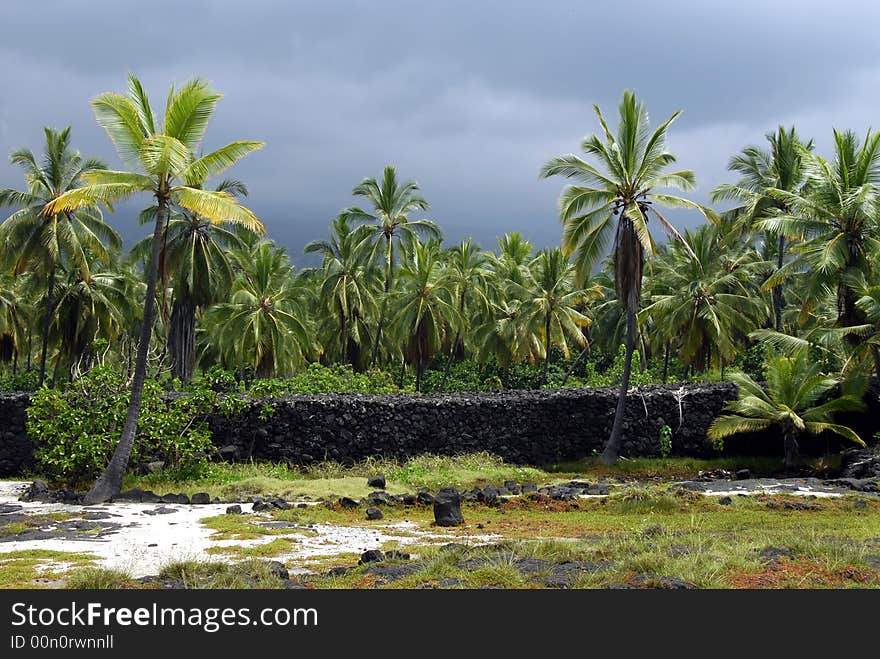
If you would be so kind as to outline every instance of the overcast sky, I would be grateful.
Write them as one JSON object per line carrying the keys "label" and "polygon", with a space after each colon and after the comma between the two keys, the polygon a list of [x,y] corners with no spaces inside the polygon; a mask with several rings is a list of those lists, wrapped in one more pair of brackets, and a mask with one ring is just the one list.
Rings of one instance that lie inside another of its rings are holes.
{"label": "overcast sky", "polygon": [[[557,244],[561,233],[555,203],[564,181],[538,179],[539,168],[548,157],[577,150],[582,137],[598,129],[591,107],[596,102],[613,118],[623,89],[630,88],[645,100],[654,123],[678,109],[685,111],[670,131],[670,145],[682,167],[696,170],[699,201],[724,178],[728,156],[781,123],[795,123],[802,135],[815,138],[820,152],[828,149],[832,126],[864,132],[875,123],[880,103],[880,41],[876,37],[880,3],[749,0],[726,2],[586,0],[399,2],[395,0],[332,2],[258,1],[35,1],[3,0],[0,47],[0,153],[21,146],[41,149],[41,126],[73,126],[74,145],[84,154],[104,157],[114,168],[121,165],[107,137],[96,125],[88,101],[102,91],[124,91],[129,70],[143,79],[156,107],[162,107],[169,84],[196,76],[208,79],[223,95],[205,139],[206,150],[236,139],[262,139],[268,144],[230,172],[250,185],[250,205],[299,263],[304,243],[324,236],[336,211],[355,202],[349,191],[365,176],[379,176],[385,163],[396,164],[402,177],[417,179],[449,243],[471,234],[488,249],[504,231],[520,230],[538,246]],[[131,209],[122,208],[111,220],[128,240],[143,235]],[[20,186],[20,173],[4,160],[0,165],[0,186]],[[681,226],[695,226],[700,216],[672,214]]]}

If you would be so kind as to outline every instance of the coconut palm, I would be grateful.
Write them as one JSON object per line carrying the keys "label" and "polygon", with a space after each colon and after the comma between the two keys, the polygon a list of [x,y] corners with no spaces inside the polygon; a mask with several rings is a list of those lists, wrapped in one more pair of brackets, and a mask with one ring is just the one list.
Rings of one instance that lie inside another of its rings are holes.
{"label": "coconut palm", "polygon": [[668,127],[680,113],[676,112],[651,133],[646,107],[631,92],[625,91],[619,109],[619,122],[616,137],[610,130],[597,105],[594,109],[603,130],[603,136],[591,135],[583,141],[581,147],[586,154],[598,160],[599,168],[574,154],[550,159],[541,170],[541,177],[562,176],[579,182],[565,187],[559,199],[560,213],[563,224],[563,249],[567,255],[573,254],[581,279],[585,279],[613,239],[614,280],[617,296],[626,309],[627,330],[625,363],[613,428],[602,457],[603,463],[614,464],[618,458],[624,410],[636,338],[636,315],[640,305],[644,260],[655,253],[655,244],[648,227],[649,216],[653,216],[675,238],[681,240],[681,236],[660,212],[658,206],[697,209],[709,220],[718,221],[713,211],[690,200],[657,191],[665,188],[694,189],[695,177],[691,170],[665,171],[676,159],[666,148],[666,135]]}
{"label": "coconut palm", "polygon": [[[734,184],[721,184],[712,191],[712,202],[732,200],[740,204],[725,214],[733,220],[741,235],[751,234],[758,222],[778,213],[791,214],[792,208],[790,203],[768,193],[769,190],[783,190],[790,193],[799,193],[805,180],[804,163],[804,153],[812,150],[812,142],[802,143],[793,125],[789,130],[780,125],[777,130],[765,135],[770,148],[764,149],[758,146],[748,146],[730,159],[728,169],[740,174],[742,178]],[[766,232],[763,241],[766,259],[775,257],[777,274],[786,263],[786,236],[780,232]],[[783,312],[785,305],[782,282],[778,282],[772,289],[775,331],[782,331]]]}
{"label": "coconut palm", "polygon": [[64,209],[51,205],[61,196],[76,191],[87,173],[106,168],[98,159],[85,159],[71,148],[70,126],[60,131],[44,127],[45,143],[42,164],[29,149],[23,148],[13,152],[9,160],[24,170],[26,190],[0,189],[0,205],[19,208],[0,225],[0,242],[4,259],[17,275],[34,266],[46,276],[46,298],[43,322],[39,385],[44,383],[49,330],[54,311],[56,273],[66,260],[88,276],[89,260],[87,252],[106,257],[106,247],[117,248],[121,242],[118,234],[104,222],[100,211],[94,202]]}
{"label": "coconut palm", "polygon": [[444,390],[453,360],[458,352],[463,352],[463,336],[472,328],[468,320],[478,318],[488,312],[489,302],[487,288],[493,273],[489,266],[489,256],[468,238],[446,251],[446,280],[452,291],[460,323],[455,329],[455,334],[449,346],[449,351],[439,389]]}
{"label": "coconut palm", "polygon": [[[163,231],[158,270],[164,296],[168,279],[172,281],[173,295],[170,316],[163,316],[168,323],[167,344],[172,375],[186,382],[191,378],[195,363],[195,324],[197,311],[227,297],[234,273],[228,250],[242,245],[238,232],[233,231],[233,227],[241,224],[235,220],[212,220],[190,210],[172,208]],[[249,191],[243,182],[227,179],[220,182],[214,190],[239,198],[246,197]],[[149,259],[152,238],[148,237],[136,244],[131,251],[145,262]],[[152,207],[141,215],[154,220],[156,208]],[[242,225],[243,231],[249,231],[248,226]]]}
{"label": "coconut palm", "polygon": [[353,230],[344,216],[333,220],[330,240],[313,240],[303,249],[306,254],[321,254],[322,266],[317,272],[319,292],[318,299],[318,316],[326,315],[337,326],[332,333],[321,335],[331,337],[325,344],[325,349],[329,348],[331,355],[346,363],[360,366],[362,353],[361,346],[369,341],[368,330],[368,319],[375,317],[377,308],[377,268],[364,244],[369,227],[362,226]]}
{"label": "coconut palm", "polygon": [[769,360],[767,366],[767,387],[766,391],[747,375],[737,373],[730,377],[739,387],[737,400],[728,402],[724,408],[725,414],[717,417],[708,430],[708,436],[714,440],[722,440],[738,433],[764,431],[774,428],[782,432],[784,443],[784,463],[786,467],[794,467],[799,453],[799,438],[805,434],[816,435],[827,431],[864,446],[862,439],[849,427],[833,423],[833,415],[838,412],[862,409],[864,405],[858,395],[845,391],[835,396],[834,391],[840,384],[839,380],[821,372],[819,364],[805,351],[792,357],[778,356]]}
{"label": "coconut palm", "polygon": [[27,327],[31,309],[25,297],[21,295],[21,290],[16,284],[16,277],[9,273],[0,272],[0,362],[13,363],[13,370],[16,371],[18,357],[26,343]]}
{"label": "coconut palm", "polygon": [[[865,280],[871,278],[873,260],[880,251],[880,225],[877,218],[880,211],[877,184],[880,179],[880,133],[868,133],[861,144],[854,133],[834,130],[835,158],[830,162],[813,153],[804,153],[804,159],[807,181],[802,191],[796,192],[780,189],[769,189],[766,193],[794,209],[790,214],[782,213],[758,222],[759,228],[784,235],[790,239],[805,239],[792,250],[800,257],[782,268],[768,283],[775,284],[806,269],[802,275],[810,298],[817,302],[829,292],[836,297],[837,310],[836,327],[841,328],[864,324],[864,316],[857,304]],[[855,336],[848,339],[852,347],[859,341]]]}
{"label": "coconut palm", "polygon": [[681,242],[670,243],[659,250],[651,280],[650,304],[641,312],[643,317],[652,321],[656,334],[666,343],[675,342],[681,362],[697,371],[703,371],[710,366],[722,367],[735,359],[738,350],[751,332],[758,328],[768,314],[763,298],[753,284],[753,273],[761,263],[760,256],[749,245],[724,246],[718,227],[705,225],[695,232],[686,231],[684,241],[690,249],[686,250]]}
{"label": "coconut palm", "polygon": [[552,349],[555,345],[561,349],[566,359],[570,357],[570,343],[584,348],[586,340],[582,330],[593,322],[584,312],[586,303],[600,296],[598,288],[584,289],[576,285],[575,270],[560,248],[541,250],[528,266],[529,275],[524,293],[525,299],[523,321],[540,337],[544,355],[543,382],[547,382]]}
{"label": "coconut palm", "polygon": [[[365,179],[351,191],[353,195],[364,197],[373,205],[372,213],[354,206],[343,210],[340,216],[348,220],[366,222],[373,230],[373,254],[384,251],[384,289],[386,302],[393,286],[396,243],[399,251],[409,249],[421,238],[441,238],[440,230],[432,221],[424,219],[410,221],[409,216],[414,212],[428,210],[429,203],[418,194],[419,188],[415,181],[398,182],[395,166],[385,166],[381,181],[374,178]],[[372,351],[371,366],[376,362],[387,309],[384,301],[381,308]]]}
{"label": "coconut palm", "polygon": [[442,346],[449,328],[460,326],[452,286],[443,269],[440,246],[438,241],[429,241],[425,243],[416,243],[411,254],[405,258],[398,274],[398,285],[390,294],[389,304],[392,311],[390,325],[397,336],[404,340],[404,359],[416,367],[416,392],[421,391],[422,376],[436,351]]}
{"label": "coconut palm", "polygon": [[263,231],[262,225],[255,215],[228,193],[200,189],[201,182],[224,171],[244,156],[263,146],[262,142],[236,141],[195,159],[191,155],[200,152],[203,137],[220,95],[205,82],[197,79],[188,82],[178,89],[170,88],[163,119],[157,122],[141,82],[130,74],[128,95],[108,92],[95,97],[92,104],[99,125],[105,129],[123,161],[137,166],[141,171],[90,171],[83,174],[84,187],[68,191],[53,200],[47,207],[49,213],[64,213],[92,207],[97,203],[109,204],[145,191],[156,199],[156,209],[151,252],[146,274],[147,286],[129,407],[120,440],[107,467],[85,497],[87,503],[102,503],[118,494],[134,441],[146,371],[147,356],[153,328],[157,272],[164,228],[172,205],[185,209],[211,221],[234,221],[259,232]]}
{"label": "coconut palm", "polygon": [[251,253],[248,266],[238,276],[233,284],[230,302],[214,306],[206,314],[205,325],[212,328],[211,339],[215,344],[215,352],[224,356],[227,365],[248,365],[259,378],[270,378],[280,374],[291,375],[295,368],[303,363],[311,348],[311,341],[301,300],[302,294],[293,275],[293,269],[284,250],[267,241],[262,241]]}

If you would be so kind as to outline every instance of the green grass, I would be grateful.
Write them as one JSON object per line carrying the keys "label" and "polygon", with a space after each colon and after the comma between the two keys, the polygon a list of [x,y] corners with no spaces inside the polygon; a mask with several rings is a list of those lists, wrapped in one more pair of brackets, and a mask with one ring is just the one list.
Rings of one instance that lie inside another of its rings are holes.
{"label": "green grass", "polygon": [[[241,515],[220,515],[203,518],[199,521],[202,525],[214,531],[211,536],[211,540],[223,540],[227,539],[240,540],[254,539],[270,535],[309,534],[310,530],[303,528],[271,528],[261,525],[260,521],[268,521],[266,517],[254,514],[245,514]],[[278,511],[288,514],[276,516],[277,521],[284,521],[299,522],[298,511],[288,510],[290,511]]]}
{"label": "green grass", "polygon": [[207,561],[186,561],[176,562],[165,566],[159,574],[160,578],[181,580],[185,588],[212,589],[246,589],[250,588],[279,589],[283,587],[283,583],[270,569],[266,561],[252,559],[233,564]]}
{"label": "green grass", "polygon": [[756,476],[768,476],[778,472],[782,466],[779,458],[759,457],[723,457],[708,459],[702,459],[683,457],[655,458],[622,458],[613,466],[603,465],[598,457],[591,457],[578,461],[560,463],[546,466],[546,470],[551,473],[579,473],[593,478],[604,477],[618,478],[622,480],[643,479],[683,480],[695,477],[701,471],[709,471],[723,469],[733,473],[738,470],[747,468]]}
{"label": "green grass", "polygon": [[96,556],[89,554],[40,549],[31,549],[0,553],[0,589],[19,588],[34,588],[45,587],[53,582],[59,585],[64,577],[64,572],[70,568],[86,566],[97,560]]}
{"label": "green grass", "polygon": [[240,545],[232,545],[212,547],[207,549],[206,553],[211,555],[222,554],[241,559],[246,558],[274,557],[287,553],[291,553],[295,547],[295,541],[289,538],[278,538],[269,542],[249,547],[245,547]]}
{"label": "green grass", "polygon": [[85,589],[94,589],[103,590],[141,588],[141,584],[135,580],[126,572],[117,570],[94,567],[88,567],[73,571],[65,577],[65,588],[80,590]]}
{"label": "green grass", "polygon": [[386,491],[392,494],[412,492],[420,488],[436,489],[443,486],[472,487],[476,485],[499,484],[506,480],[548,482],[558,478],[539,469],[505,464],[498,456],[483,452],[457,456],[422,455],[405,461],[371,458],[353,466],[346,466],[333,462],[324,462],[308,467],[295,467],[282,464],[252,463],[232,464],[218,463],[210,465],[204,475],[197,479],[178,480],[173,473],[161,471],[144,476],[127,475],[124,488],[139,487],[152,490],[159,494],[204,492],[228,501],[241,500],[249,496],[281,496],[288,499],[305,498],[319,499],[340,496],[362,498],[374,490],[365,483],[370,475],[385,474],[387,483]]}

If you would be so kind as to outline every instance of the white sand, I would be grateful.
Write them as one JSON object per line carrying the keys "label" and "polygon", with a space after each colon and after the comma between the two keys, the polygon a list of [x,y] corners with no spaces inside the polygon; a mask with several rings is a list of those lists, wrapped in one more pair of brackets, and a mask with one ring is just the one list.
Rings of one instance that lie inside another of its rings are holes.
{"label": "white sand", "polygon": [[[294,551],[272,558],[284,563],[293,570],[305,570],[310,559],[377,549],[387,542],[394,541],[402,547],[415,543],[449,542],[482,543],[497,540],[500,536],[488,535],[460,537],[437,530],[421,531],[415,523],[407,522],[384,524],[377,522],[362,526],[344,526],[321,524],[298,527],[304,531],[281,535],[268,535],[252,540],[210,540],[212,531],[199,523],[200,519],[225,513],[228,504],[186,505],[119,502],[89,507],[55,503],[21,502],[17,499],[30,483],[26,482],[0,481],[0,502],[21,505],[24,512],[36,513],[63,512],[79,516],[87,512],[107,511],[111,518],[95,521],[121,524],[121,528],[99,537],[80,540],[50,539],[0,542],[0,555],[17,550],[40,549],[91,553],[98,557],[101,567],[124,570],[135,577],[157,574],[165,564],[182,560],[236,560],[223,554],[206,554],[207,548],[234,545],[252,547],[282,537],[291,539],[295,544]],[[144,512],[159,507],[174,509],[174,513],[149,515]],[[243,512],[250,512],[251,504],[242,504]]]}

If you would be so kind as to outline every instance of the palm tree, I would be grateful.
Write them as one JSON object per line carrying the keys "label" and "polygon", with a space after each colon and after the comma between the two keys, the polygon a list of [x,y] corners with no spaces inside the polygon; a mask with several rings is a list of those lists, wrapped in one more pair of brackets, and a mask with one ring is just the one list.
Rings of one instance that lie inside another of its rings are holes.
{"label": "palm tree", "polygon": [[85,203],[73,208],[64,209],[52,205],[60,196],[77,191],[86,174],[106,168],[98,159],[85,159],[70,148],[70,126],[61,131],[44,127],[45,143],[42,165],[29,149],[22,148],[11,154],[10,161],[23,169],[27,189],[22,191],[7,189],[0,190],[0,205],[19,208],[0,225],[0,244],[16,275],[25,271],[33,264],[47,275],[47,283],[40,363],[39,386],[44,384],[49,328],[53,316],[56,273],[65,260],[80,268],[84,276],[88,275],[88,252],[106,257],[106,246],[117,248],[121,242],[117,233],[104,222],[100,211],[94,203]]}
{"label": "palm tree", "polygon": [[85,497],[85,503],[100,503],[118,495],[134,441],[146,371],[147,355],[152,334],[157,275],[163,232],[172,204],[210,220],[238,222],[258,232],[263,232],[262,224],[250,210],[240,205],[230,193],[202,190],[200,183],[228,168],[245,155],[263,146],[262,142],[240,141],[231,143],[196,159],[191,154],[200,152],[202,139],[220,95],[201,80],[188,81],[180,89],[170,88],[163,121],[157,122],[142,84],[135,76],[129,75],[129,95],[107,92],[91,101],[98,123],[105,129],[123,161],[137,165],[143,171],[88,171],[83,176],[85,186],[69,191],[54,199],[48,206],[49,213],[63,213],[91,207],[98,203],[110,204],[140,192],[147,192],[157,199],[151,254],[146,273],[147,287],[129,405],[120,440],[107,467]]}
{"label": "palm tree", "polygon": [[327,311],[339,327],[331,334],[335,338],[328,342],[337,357],[343,362],[359,366],[361,361],[361,345],[367,338],[367,319],[374,316],[377,308],[375,283],[377,272],[374,261],[363,243],[370,228],[362,226],[352,230],[344,217],[334,219],[330,239],[312,241],[303,249],[306,254],[316,253],[322,255],[322,266],[316,274],[319,278],[319,306],[321,311]]}
{"label": "palm tree", "polygon": [[[411,248],[421,238],[442,238],[439,228],[431,220],[409,220],[409,215],[416,211],[429,209],[429,203],[418,194],[419,188],[415,181],[398,182],[395,166],[385,166],[381,182],[374,178],[365,179],[353,189],[352,195],[368,198],[373,207],[372,214],[357,207],[348,207],[339,215],[344,218],[373,224],[373,254],[384,249],[384,291],[386,300],[393,286],[395,255],[395,241],[400,249]],[[371,365],[377,360],[381,336],[386,315],[386,306],[383,300],[373,346]]]}
{"label": "palm tree", "polygon": [[489,302],[486,290],[490,279],[493,273],[489,267],[489,256],[468,238],[446,252],[446,279],[453,292],[453,297],[456,302],[457,314],[461,324],[456,327],[454,338],[450,343],[448,356],[439,390],[444,391],[451,365],[457,351],[462,349],[462,334],[470,329],[467,319],[477,318],[488,310]]}
{"label": "palm tree", "polygon": [[[768,133],[765,137],[770,146],[766,150],[756,146],[749,146],[731,158],[727,169],[740,173],[742,177],[736,184],[721,184],[712,191],[712,202],[733,200],[741,204],[726,213],[739,226],[741,234],[751,234],[757,222],[778,213],[791,214],[792,209],[789,203],[769,194],[768,190],[781,190],[791,193],[800,192],[804,182],[804,153],[812,150],[812,141],[805,144],[799,138],[793,125],[789,130],[780,125],[776,132]],[[776,273],[781,271],[786,261],[786,236],[780,232],[766,232],[763,240],[767,258],[776,255]],[[784,306],[783,283],[779,282],[772,289],[775,330],[781,332]]]}
{"label": "palm tree", "polygon": [[303,362],[311,347],[310,337],[300,299],[301,293],[293,276],[293,271],[284,249],[264,240],[251,253],[248,266],[242,270],[233,285],[230,302],[217,305],[208,310],[205,325],[212,328],[211,336],[216,345],[216,352],[224,355],[227,365],[248,364],[259,378],[271,378],[280,373],[289,374]]}
{"label": "palm tree", "polygon": [[794,467],[799,451],[798,438],[804,434],[816,435],[826,431],[831,432],[864,446],[862,439],[849,427],[833,423],[833,413],[861,409],[863,405],[859,397],[846,391],[837,397],[831,393],[840,383],[837,379],[820,372],[820,366],[803,350],[793,357],[779,356],[770,359],[767,366],[767,391],[745,374],[732,374],[731,379],[739,386],[738,399],[725,404],[724,411],[731,413],[717,417],[708,430],[708,436],[714,440],[721,440],[737,433],[766,431],[771,428],[782,430],[784,441],[785,467]]}
{"label": "palm tree", "polygon": [[718,221],[714,212],[704,206],[678,196],[654,192],[659,188],[694,189],[695,176],[691,170],[664,172],[675,160],[674,155],[666,150],[666,131],[680,112],[675,113],[652,133],[646,109],[631,92],[625,91],[620,105],[617,135],[612,134],[598,106],[594,109],[603,130],[604,140],[595,134],[587,137],[580,146],[586,154],[597,159],[605,172],[573,153],[547,161],[541,171],[542,178],[558,175],[580,182],[564,188],[559,201],[561,218],[564,224],[562,247],[567,255],[573,254],[582,282],[586,278],[613,238],[614,282],[617,296],[626,309],[627,330],[625,363],[613,428],[602,457],[603,463],[614,464],[618,458],[624,410],[636,338],[636,315],[640,304],[643,268],[646,255],[654,256],[655,244],[648,227],[649,214],[654,216],[673,237],[681,240],[681,236],[658,210],[656,205],[697,209],[709,220]]}
{"label": "palm tree", "polygon": [[767,316],[766,304],[753,284],[753,272],[761,263],[760,256],[748,245],[724,246],[718,227],[704,224],[697,232],[685,232],[684,240],[690,249],[686,250],[681,242],[670,243],[659,250],[651,280],[650,304],[642,311],[643,316],[652,320],[658,334],[666,344],[677,342],[680,361],[700,372],[713,365],[721,367],[735,359],[739,347]]}
{"label": "palm tree", "polygon": [[411,254],[405,259],[399,272],[399,285],[392,293],[389,300],[393,312],[390,323],[397,335],[405,339],[404,355],[406,360],[416,366],[416,391],[420,392],[423,373],[435,353],[442,345],[449,327],[456,327],[459,323],[452,287],[443,270],[440,245],[436,240],[422,244],[416,243]]}
{"label": "palm tree", "polygon": [[[232,263],[229,258],[229,250],[242,244],[237,233],[231,229],[239,223],[235,220],[212,220],[188,209],[171,210],[163,232],[158,277],[163,282],[173,278],[173,299],[168,327],[167,341],[172,375],[186,382],[191,378],[195,363],[195,328],[196,312],[218,301],[227,295],[234,275]],[[239,198],[248,196],[247,187],[240,181],[226,178],[214,189]],[[133,247],[133,251],[146,263],[150,254],[151,238],[146,238]],[[144,213],[152,219],[156,210],[153,206]],[[243,224],[244,231],[250,230]]]}
{"label": "palm tree", "polygon": [[[799,258],[785,266],[769,283],[781,281],[808,266],[803,274],[809,295],[815,300],[821,299],[829,290],[835,292],[837,305],[836,325],[840,328],[864,324],[864,317],[857,304],[865,279],[871,279],[873,258],[880,252],[880,225],[877,220],[879,211],[877,183],[880,179],[880,133],[868,133],[861,145],[854,133],[834,130],[835,158],[832,163],[813,153],[804,153],[807,180],[803,190],[796,192],[773,188],[766,193],[786,204],[794,211],[762,220],[757,224],[762,229],[779,233],[793,239],[804,237],[805,241],[793,249]],[[852,347],[858,342],[857,336],[851,336],[849,341]]]}
{"label": "palm tree", "polygon": [[567,360],[570,356],[569,341],[583,348],[587,342],[581,328],[589,326],[592,320],[583,312],[586,304],[600,295],[598,288],[594,287],[588,290],[580,288],[575,283],[575,270],[560,248],[541,250],[529,266],[529,276],[525,289],[525,313],[522,321],[541,337],[544,355],[543,382],[547,382],[552,348],[554,343],[561,348]]}
{"label": "palm tree", "polygon": [[65,357],[68,376],[72,380],[79,364],[85,356],[87,362],[91,360],[90,350],[95,339],[101,338],[111,342],[117,340],[126,330],[126,321],[132,317],[135,302],[129,295],[131,289],[126,271],[117,271],[112,263],[101,269],[102,263],[95,261],[88,276],[84,276],[78,268],[64,273],[58,284],[57,318],[53,328],[60,346],[56,371]]}
{"label": "palm tree", "polygon": [[0,272],[0,362],[13,362],[13,370],[16,370],[18,357],[26,343],[25,338],[27,331],[27,321],[31,311],[26,299],[20,295],[20,291],[16,284],[16,279],[12,274]]}

